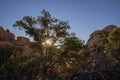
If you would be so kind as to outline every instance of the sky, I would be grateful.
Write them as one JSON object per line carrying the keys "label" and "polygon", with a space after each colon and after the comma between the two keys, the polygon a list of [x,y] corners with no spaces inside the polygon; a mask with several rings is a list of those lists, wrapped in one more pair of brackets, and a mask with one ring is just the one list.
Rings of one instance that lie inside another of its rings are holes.
{"label": "sky", "polygon": [[4,29],[8,29],[12,32],[17,36],[26,36],[24,32],[14,28],[13,27],[12,25],[18,20],[20,20],[25,16],[30,16],[34,17],[41,16],[40,10],[41,11],[44,9],[50,12],[51,16],[60,20],[65,21],[69,21],[70,28],[71,26],[70,32],[75,32],[77,36],[78,37],[83,40],[87,41],[89,38],[90,34],[96,30],[99,30],[109,25],[117,25],[119,28],[120,24],[120,0],[0,0],[0,24]]}

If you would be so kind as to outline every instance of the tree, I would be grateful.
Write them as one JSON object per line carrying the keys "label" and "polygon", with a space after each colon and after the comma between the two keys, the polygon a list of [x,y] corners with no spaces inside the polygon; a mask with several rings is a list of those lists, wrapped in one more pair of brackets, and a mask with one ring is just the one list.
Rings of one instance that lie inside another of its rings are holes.
{"label": "tree", "polygon": [[77,53],[81,50],[80,49],[84,48],[85,44],[84,46],[84,41],[75,36],[74,32],[73,34],[72,34],[66,38],[63,46],[65,50],[65,52],[68,51],[72,51],[76,53]]}
{"label": "tree", "polygon": [[120,50],[120,28],[116,28],[109,34],[108,38],[109,44],[108,43],[109,51],[108,56],[111,61],[112,59],[113,64],[111,64],[115,67],[120,67],[119,63],[120,65],[119,61],[120,63],[120,52],[119,54]]}
{"label": "tree", "polygon": [[111,32],[103,37],[103,38],[100,39],[98,45],[99,56],[100,55],[99,57],[101,57],[101,59],[103,62],[101,63],[104,63],[104,67],[108,68],[113,67],[118,67],[119,66],[120,56],[119,58],[120,46],[120,35],[119,37],[120,33],[120,28],[116,28],[111,31],[113,32]]}
{"label": "tree", "polygon": [[[63,58],[69,61],[71,61],[71,59],[74,59],[75,60],[74,63],[80,62],[76,60],[79,60],[82,55],[83,54],[79,51],[81,51],[85,48],[84,41],[78,38],[78,36],[77,38],[75,34],[72,34],[66,38],[63,45],[62,45],[61,49],[63,49],[62,57],[65,57]],[[65,60],[65,62],[66,62],[66,61]]]}
{"label": "tree", "polygon": [[37,48],[37,53],[41,54],[40,55],[40,59],[38,63],[36,64],[39,64],[40,72],[41,70],[40,74],[37,75],[43,79],[41,80],[46,80],[48,77],[48,72],[47,74],[48,69],[52,67],[57,61],[55,61],[54,57],[52,56],[57,54],[57,52],[55,52],[57,49],[63,42],[68,34],[68,29],[70,29],[70,25],[69,27],[68,22],[57,20],[59,19],[52,18],[49,12],[45,10],[41,11],[42,16],[40,16],[36,18],[30,17],[31,16],[26,16],[21,20],[14,22],[16,23],[12,25],[15,27],[18,27],[23,30],[25,30],[25,33],[34,39],[35,43],[34,41],[34,45],[33,47]]}
{"label": "tree", "polygon": [[18,56],[16,52],[18,51],[16,51],[12,48],[2,48],[4,49],[0,49],[0,62],[1,60],[0,65],[0,79],[3,80],[16,80],[17,77],[17,80],[19,80],[20,76],[19,77],[20,74],[20,70],[22,69],[20,69],[18,61],[20,60],[14,58],[16,58],[15,54],[16,55]]}
{"label": "tree", "polygon": [[64,43],[60,49],[62,50],[60,50],[61,52],[61,56],[60,56],[63,62],[61,65],[62,69],[63,69],[63,73],[66,78],[65,80],[70,78],[70,75],[78,70],[82,69],[80,70],[84,69],[81,67],[85,61],[86,59],[87,61],[87,59],[83,52],[82,53],[83,49],[87,49],[85,47],[84,41],[80,39],[73,33],[71,34],[65,39]]}
{"label": "tree", "polygon": [[0,66],[6,63],[11,55],[12,55],[12,49],[10,48],[2,48],[4,49],[0,49]]}

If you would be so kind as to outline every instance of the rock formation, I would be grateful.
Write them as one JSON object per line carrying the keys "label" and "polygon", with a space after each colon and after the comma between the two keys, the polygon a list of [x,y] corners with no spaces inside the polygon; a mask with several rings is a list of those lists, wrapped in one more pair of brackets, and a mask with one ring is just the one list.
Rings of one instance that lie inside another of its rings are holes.
{"label": "rock formation", "polygon": [[[23,53],[32,53],[33,50],[31,49],[29,45],[30,41],[28,38],[22,36],[18,36],[16,40],[15,37],[16,36],[7,29],[7,30],[2,29],[4,28],[0,26],[0,48],[6,48],[7,47],[14,48],[14,49],[19,51]],[[89,49],[90,55],[94,55],[98,53],[98,51],[96,49],[98,41],[99,41],[104,34],[108,34],[113,31],[113,29],[117,28],[118,27],[114,25],[110,25],[106,27],[101,30],[98,30],[92,33],[90,36],[89,40],[88,40],[86,45],[87,45]]]}
{"label": "rock formation", "polygon": [[88,46],[90,53],[90,55],[94,56],[95,55],[99,52],[96,50],[96,49],[98,41],[100,40],[103,35],[104,37],[104,34],[108,34],[113,31],[113,29],[117,28],[118,27],[114,25],[110,25],[106,27],[101,30],[98,30],[92,33],[90,36],[89,40],[88,40],[86,45]]}
{"label": "rock formation", "polygon": [[6,32],[0,25],[0,41],[14,41],[15,39],[15,35],[8,30],[7,28]]}
{"label": "rock formation", "polygon": [[17,41],[25,44],[27,44],[31,41],[27,38],[22,36],[18,36],[17,39]]}
{"label": "rock formation", "polygon": [[30,40],[27,38],[22,36],[18,36],[16,40],[15,38],[15,35],[8,30],[9,29],[4,30],[2,26],[0,26],[0,49],[3,48],[14,48],[14,49],[19,51],[24,54],[25,53],[32,53],[32,50],[29,45],[30,44]]}
{"label": "rock formation", "polygon": [[15,41],[15,35],[12,33],[7,29],[4,33],[5,33],[4,40],[7,41]]}
{"label": "rock formation", "polygon": [[4,39],[5,33],[4,29],[0,26],[0,41],[3,41]]}
{"label": "rock formation", "polygon": [[0,41],[0,49],[3,48],[13,48],[14,47],[13,43],[12,43],[8,41]]}

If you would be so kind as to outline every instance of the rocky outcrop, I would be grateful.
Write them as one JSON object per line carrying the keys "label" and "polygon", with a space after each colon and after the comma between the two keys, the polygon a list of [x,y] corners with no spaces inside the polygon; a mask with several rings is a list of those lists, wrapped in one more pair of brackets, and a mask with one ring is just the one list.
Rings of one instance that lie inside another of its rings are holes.
{"label": "rocky outcrop", "polygon": [[13,48],[14,47],[13,43],[12,43],[8,41],[0,41],[0,48]]}
{"label": "rocky outcrop", "polygon": [[15,37],[15,35],[8,30],[9,29],[5,30],[4,30],[2,26],[0,26],[0,49],[3,48],[12,48],[19,51],[20,52],[24,54],[27,53],[32,53],[33,50],[31,48],[29,44],[30,44],[30,40],[27,38],[22,36],[18,36],[16,40]]}
{"label": "rocky outcrop", "polygon": [[4,39],[5,33],[3,28],[2,27],[1,25],[0,27],[0,41],[3,41]]}
{"label": "rocky outcrop", "polygon": [[0,41],[14,41],[15,39],[15,35],[8,30],[7,28],[6,32],[1,25],[0,28]]}
{"label": "rocky outcrop", "polygon": [[12,33],[7,29],[5,32],[4,40],[7,41],[15,41],[15,35]]}
{"label": "rocky outcrop", "polygon": [[114,30],[114,29],[118,27],[114,25],[110,25],[106,27],[101,30],[98,30],[92,33],[90,36],[89,40],[88,40],[86,45],[87,45],[89,49],[90,55],[92,55],[92,56],[97,54],[98,52],[96,48],[97,46],[98,41],[105,35],[103,34],[108,34]]}
{"label": "rocky outcrop", "polygon": [[23,43],[27,44],[31,41],[27,38],[22,36],[18,36],[17,39],[17,41]]}
{"label": "rocky outcrop", "polygon": [[108,33],[112,32],[114,30],[112,29],[118,28],[118,27],[114,25],[110,25],[108,26],[104,28],[103,27],[103,31],[107,32]]}
{"label": "rocky outcrop", "polygon": [[103,32],[102,30],[98,30],[94,32],[90,35],[90,38],[87,43],[88,47],[90,47],[94,46],[100,37],[102,36]]}

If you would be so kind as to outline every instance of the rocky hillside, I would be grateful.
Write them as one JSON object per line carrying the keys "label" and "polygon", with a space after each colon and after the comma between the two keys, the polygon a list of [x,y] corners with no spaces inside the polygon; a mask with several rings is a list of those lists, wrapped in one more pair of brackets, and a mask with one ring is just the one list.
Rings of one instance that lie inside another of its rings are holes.
{"label": "rocky hillside", "polygon": [[93,56],[99,52],[96,50],[96,49],[98,41],[105,35],[103,34],[108,34],[114,30],[115,28],[119,28],[118,27],[114,25],[111,25],[107,26],[101,30],[98,30],[92,33],[90,36],[89,40],[87,41],[87,45],[90,51],[90,54]]}
{"label": "rocky hillside", "polygon": [[[13,48],[20,51],[20,52],[25,53],[32,53],[32,50],[29,45],[30,41],[28,38],[22,36],[18,36],[16,40],[15,38],[17,37],[7,29],[8,30],[4,30],[2,26],[0,26],[0,48],[4,48],[8,47],[9,48]],[[98,51],[96,49],[98,41],[102,38],[103,35],[104,37],[104,34],[108,34],[114,30],[112,29],[118,28],[118,27],[114,25],[110,25],[106,27],[101,30],[98,30],[92,33],[90,36],[89,40],[88,40],[86,45],[88,46],[90,55],[94,55],[98,53]]]}
{"label": "rocky hillside", "polygon": [[0,48],[14,48],[14,49],[19,51],[23,53],[32,53],[32,50],[29,45],[30,41],[28,38],[22,36],[18,36],[16,40],[16,36],[11,32],[7,29],[5,31],[4,29],[1,25],[0,27]]}

